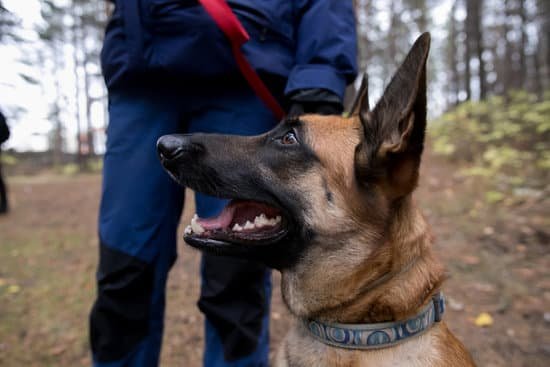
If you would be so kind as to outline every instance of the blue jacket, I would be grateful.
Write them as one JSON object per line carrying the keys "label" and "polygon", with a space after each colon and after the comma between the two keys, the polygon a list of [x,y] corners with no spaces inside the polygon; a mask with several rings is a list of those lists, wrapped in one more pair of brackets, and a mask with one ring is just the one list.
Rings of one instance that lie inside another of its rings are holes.
{"label": "blue jacket", "polygon": [[[210,17],[196,0],[110,0],[116,3],[115,11],[107,27],[101,58],[104,77],[109,88],[114,88],[138,81],[153,80],[203,80],[237,75],[238,71],[228,41]],[[244,53],[251,64],[261,75],[281,77],[287,82],[284,93],[288,95],[302,89],[319,88],[329,90],[342,98],[345,86],[356,77],[356,36],[352,0],[227,0],[229,4],[252,38],[243,47]]]}

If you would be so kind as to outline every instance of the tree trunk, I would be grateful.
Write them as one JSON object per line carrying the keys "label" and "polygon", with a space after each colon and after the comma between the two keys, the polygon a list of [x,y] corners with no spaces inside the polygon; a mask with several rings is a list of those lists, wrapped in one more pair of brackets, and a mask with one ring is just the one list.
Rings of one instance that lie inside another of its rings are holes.
{"label": "tree trunk", "polygon": [[54,124],[52,139],[52,151],[53,155],[52,159],[54,167],[58,167],[62,164],[63,142],[63,127],[60,116],[62,93],[59,78],[55,76],[57,70],[63,70],[62,60],[61,62],[60,52],[54,41],[54,45],[52,47],[54,66],[54,85],[56,93],[56,97],[53,106],[53,110],[50,116],[53,118]]}
{"label": "tree trunk", "polygon": [[542,36],[540,45],[542,54],[541,60],[543,61],[543,65],[541,65],[541,69],[543,70],[542,74],[544,74],[544,88],[550,89],[550,1],[546,0],[539,0],[538,6],[539,12],[539,17],[541,20],[541,30]]}
{"label": "tree trunk", "polygon": [[527,39],[526,29],[527,23],[525,5],[525,0],[519,0],[518,12],[521,20],[520,30],[521,32],[521,36],[519,50],[519,61],[520,61],[518,77],[516,88],[521,89],[526,89],[527,85],[527,63],[526,52],[528,40]]}
{"label": "tree trunk", "polygon": [[79,71],[80,63],[80,59],[78,55],[78,51],[80,47],[78,32],[76,7],[72,6],[72,11],[73,23],[71,29],[71,38],[73,49],[73,72],[75,80],[75,115],[77,131],[76,137],[77,139],[77,146],[76,163],[82,171],[85,167],[85,160],[83,154],[82,133],[82,124],[80,110],[80,76]]}
{"label": "tree trunk", "polygon": [[[95,153],[94,142],[94,138],[93,127],[91,122],[92,118],[91,113],[91,109],[93,101],[92,97],[90,95],[90,77],[89,73],[87,69],[87,65],[89,61],[89,56],[87,53],[86,49],[83,50],[84,56],[83,64],[84,76],[84,84],[83,89],[85,96],[86,104],[85,102],[86,125],[86,137],[88,149],[88,155],[92,157]],[[83,33],[84,33],[86,27],[82,27]],[[83,39],[82,40],[81,44],[84,44]]]}
{"label": "tree trunk", "polygon": [[456,13],[457,5],[457,0],[455,0],[452,7],[450,16],[449,43],[450,43],[449,50],[449,64],[451,72],[451,79],[449,87],[449,101],[452,105],[456,105],[459,103],[460,83],[460,77],[458,69],[457,44],[457,38],[458,34],[457,29]]}
{"label": "tree trunk", "polygon": [[513,64],[513,47],[508,36],[509,31],[510,33],[509,19],[512,13],[510,4],[510,0],[506,0],[504,5],[505,9],[505,16],[503,29],[505,40],[505,59],[503,65],[502,73],[504,74],[503,79],[503,94],[506,96],[513,87],[513,83],[514,77],[515,72]]}
{"label": "tree trunk", "polygon": [[[533,77],[534,83],[533,82],[534,93],[536,94],[539,101],[542,100],[544,92],[543,81],[543,77],[540,64],[539,56],[538,52],[534,52],[532,56],[533,62],[534,73]],[[537,43],[537,51],[539,48],[541,43],[539,40]]]}
{"label": "tree trunk", "polygon": [[417,1],[417,9],[419,9],[420,13],[419,17],[417,21],[419,30],[421,33],[424,32],[428,31],[428,20],[427,16],[428,14],[428,10],[426,5],[426,1]]}
{"label": "tree trunk", "polygon": [[85,129],[84,134],[86,142],[86,152],[87,158],[94,154],[93,134],[91,120],[91,108],[92,100],[89,89],[90,85],[89,73],[87,66],[89,62],[89,52],[87,49],[85,41],[88,29],[87,25],[81,21],[77,22],[79,40],[78,41],[81,47],[83,57],[81,61],[81,67],[83,71],[83,81],[82,90],[84,94],[85,101],[84,106],[84,125]]}
{"label": "tree trunk", "polygon": [[468,0],[468,17],[471,15],[470,22],[471,34],[467,35],[470,40],[470,47],[475,48],[475,56],[478,60],[479,66],[478,74],[479,80],[479,99],[482,100],[486,98],[487,90],[485,67],[485,63],[483,59],[483,55],[484,47],[483,43],[482,26],[483,0]]}
{"label": "tree trunk", "polygon": [[466,99],[467,101],[471,100],[471,72],[470,63],[472,56],[472,40],[473,36],[472,25],[472,17],[473,15],[470,8],[472,0],[466,0],[466,8],[465,31],[466,39],[465,43],[464,62],[465,66],[464,75],[464,79],[466,95]]}
{"label": "tree trunk", "polygon": [[388,42],[387,55],[388,61],[387,65],[392,69],[390,70],[385,69],[385,75],[391,75],[391,73],[396,66],[397,52],[397,36],[396,32],[399,15],[397,11],[396,0],[392,0],[390,6],[390,23],[388,31]]}

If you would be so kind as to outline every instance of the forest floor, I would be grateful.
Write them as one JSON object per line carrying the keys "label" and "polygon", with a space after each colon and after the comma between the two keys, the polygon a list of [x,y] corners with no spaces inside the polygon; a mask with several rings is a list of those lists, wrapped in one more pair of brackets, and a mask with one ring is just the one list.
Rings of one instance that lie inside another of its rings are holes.
{"label": "forest floor", "polygon": [[[550,202],[548,197],[531,198],[512,206],[485,204],[484,188],[476,180],[462,178],[455,174],[457,168],[447,162],[428,154],[424,163],[417,199],[433,228],[436,251],[447,267],[450,277],[443,287],[448,301],[447,323],[472,353],[479,366],[550,367]],[[90,366],[87,335],[88,313],[95,294],[94,275],[98,253],[97,248],[96,223],[101,178],[97,175],[60,176],[45,174],[8,178],[13,211],[6,216],[0,216],[0,366]],[[198,263],[199,254],[179,241],[179,260],[170,273],[162,366],[200,366],[203,336],[202,331],[203,318],[196,307],[199,289]],[[291,323],[278,289],[279,275],[275,273],[271,332],[274,350]],[[492,316],[485,327],[478,326],[475,321],[482,312]],[[181,224],[188,222],[194,208],[189,204]]]}

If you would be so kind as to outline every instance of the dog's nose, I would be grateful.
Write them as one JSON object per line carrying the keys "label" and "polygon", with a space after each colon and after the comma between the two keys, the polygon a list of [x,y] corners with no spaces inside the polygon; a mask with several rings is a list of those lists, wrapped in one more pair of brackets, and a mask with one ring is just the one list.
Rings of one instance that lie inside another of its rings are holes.
{"label": "dog's nose", "polygon": [[157,152],[162,158],[170,160],[178,156],[183,150],[183,144],[185,144],[185,140],[180,137],[173,135],[165,135],[158,139],[157,144]]}
{"label": "dog's nose", "polygon": [[191,141],[191,135],[164,135],[158,139],[157,144],[157,151],[159,155],[162,158],[166,160],[173,160],[184,154],[197,153],[203,150],[201,145]]}

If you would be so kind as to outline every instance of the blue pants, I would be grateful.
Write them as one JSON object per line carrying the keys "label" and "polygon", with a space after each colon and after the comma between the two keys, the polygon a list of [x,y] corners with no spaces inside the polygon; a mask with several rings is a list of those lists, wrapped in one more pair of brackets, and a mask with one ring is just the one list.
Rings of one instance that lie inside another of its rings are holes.
{"label": "blue pants", "polygon": [[[165,298],[165,287],[168,273],[177,256],[176,243],[176,232],[184,202],[184,189],[171,180],[161,167],[156,154],[156,141],[162,135],[172,133],[199,132],[253,135],[267,131],[276,123],[271,113],[247,87],[243,85],[194,90],[188,93],[166,90],[154,90],[111,91],[109,101],[109,113],[110,121],[107,132],[107,146],[104,162],[102,197],[99,216],[100,258],[97,274],[98,294],[90,315],[90,335],[94,365],[100,367],[138,366],[151,367],[158,365],[162,339]],[[199,308],[205,315],[205,341],[204,366],[268,366],[269,308],[271,293],[271,272],[263,266],[246,260],[203,255],[201,267],[202,282]],[[196,193],[196,208],[199,216],[208,217],[219,213],[226,203],[222,200]]]}

